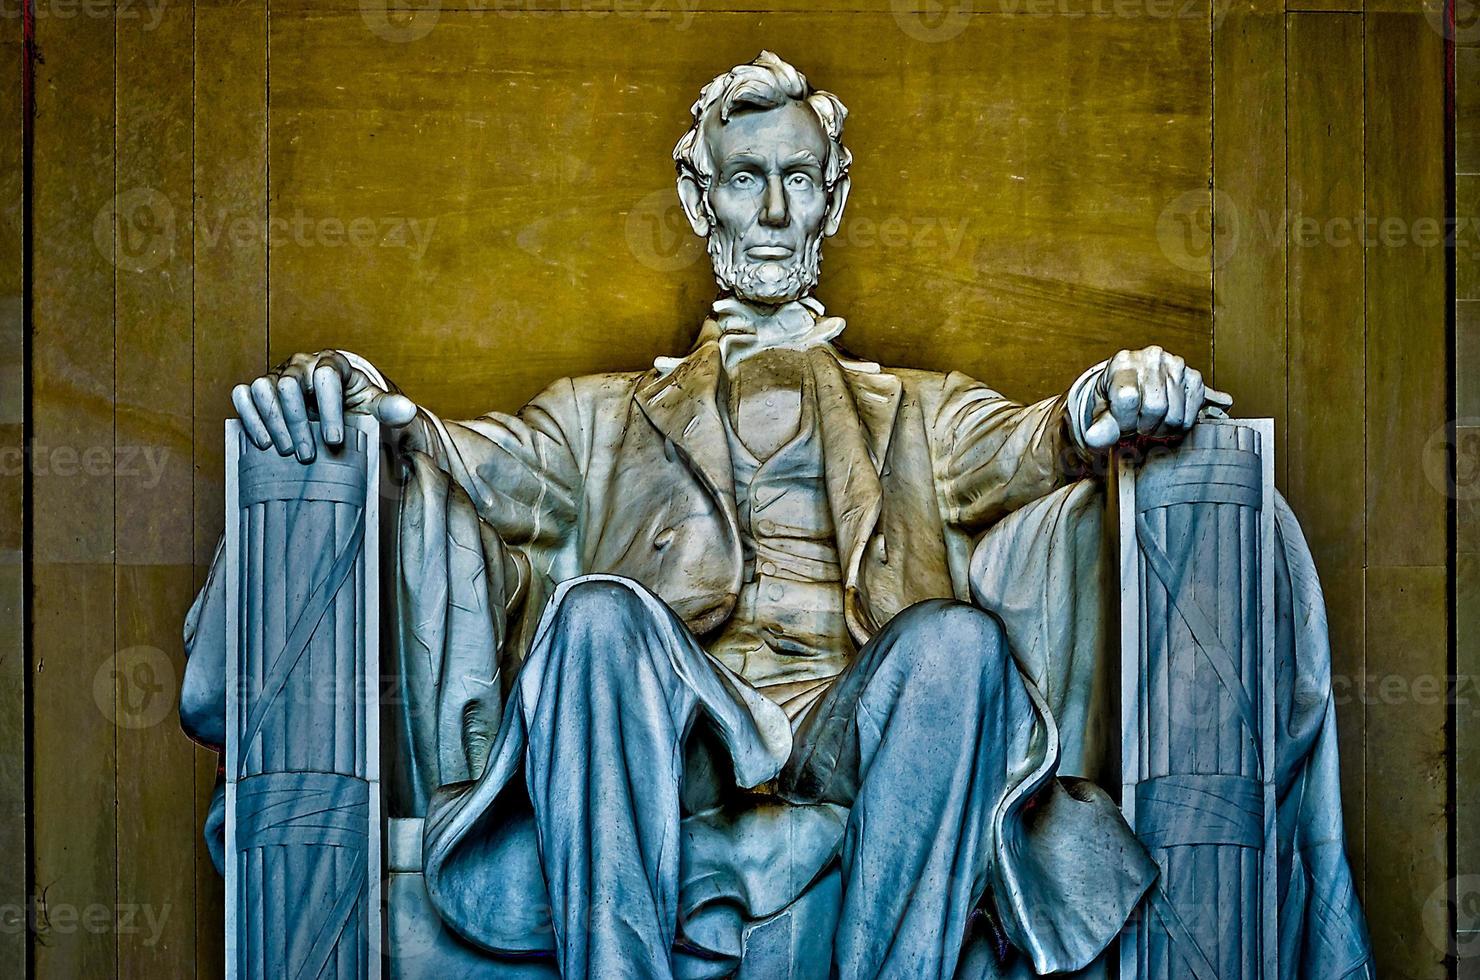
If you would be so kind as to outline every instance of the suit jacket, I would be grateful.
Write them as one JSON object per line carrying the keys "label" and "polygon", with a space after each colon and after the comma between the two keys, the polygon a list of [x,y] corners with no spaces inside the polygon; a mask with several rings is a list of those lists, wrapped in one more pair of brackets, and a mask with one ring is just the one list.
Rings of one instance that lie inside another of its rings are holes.
{"label": "suit jacket", "polygon": [[[445,422],[426,412],[407,431],[408,447],[427,452],[467,491],[480,515],[529,564],[517,594],[528,613],[509,653],[521,661],[537,614],[555,583],[582,573],[607,573],[632,578],[656,592],[700,637],[721,625],[733,611],[741,585],[742,559],[729,450],[722,423],[724,370],[712,323],[694,350],[670,369],[560,379],[515,414],[494,413],[466,422]],[[825,459],[827,492],[845,575],[847,622],[861,645],[899,610],[933,596],[968,599],[967,568],[973,538],[1001,517],[1079,476],[1083,461],[1066,425],[1067,394],[1023,407],[963,374],[891,369],[852,360],[827,343],[808,350]]]}

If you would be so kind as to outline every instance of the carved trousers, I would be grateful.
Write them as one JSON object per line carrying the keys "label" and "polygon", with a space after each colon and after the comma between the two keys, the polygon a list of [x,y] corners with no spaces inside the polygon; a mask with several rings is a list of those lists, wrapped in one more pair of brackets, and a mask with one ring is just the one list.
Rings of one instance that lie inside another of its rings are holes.
{"label": "carved trousers", "polygon": [[576,582],[556,597],[524,668],[538,670],[538,699],[524,705],[529,732],[524,774],[534,811],[541,862],[548,882],[560,972],[565,978],[671,978],[671,954],[677,930],[681,803],[686,738],[700,713],[717,729],[744,786],[775,777],[778,795],[794,802],[833,802],[850,808],[840,850],[844,903],[832,947],[834,977],[950,978],[957,966],[970,915],[986,889],[993,819],[1011,777],[1009,760],[1026,758],[1036,716],[995,618],[959,601],[928,600],[903,611],[862,649],[796,731],[789,753],[776,754],[776,726],[762,730],[730,691],[739,680],[712,660],[674,614],[636,583],[604,577]]}

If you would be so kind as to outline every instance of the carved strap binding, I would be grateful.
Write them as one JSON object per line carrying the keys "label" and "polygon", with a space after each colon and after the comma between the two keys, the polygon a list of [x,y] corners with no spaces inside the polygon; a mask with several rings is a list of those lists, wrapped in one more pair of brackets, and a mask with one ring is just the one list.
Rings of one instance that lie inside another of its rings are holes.
{"label": "carved strap binding", "polygon": [[331,450],[319,439],[316,461],[307,465],[251,446],[235,423],[228,424],[227,591],[227,976],[255,980],[316,980],[323,977],[368,980],[379,976],[381,817],[378,754],[378,435],[374,420],[354,420],[347,426],[345,447]]}
{"label": "carved strap binding", "polygon": [[1115,500],[1120,533],[1123,811],[1161,869],[1160,878],[1121,939],[1120,968],[1123,980],[1184,976],[1204,980],[1278,980],[1275,798],[1270,763],[1274,756],[1272,424],[1267,421],[1203,421],[1178,450],[1143,460],[1126,453],[1117,455]]}

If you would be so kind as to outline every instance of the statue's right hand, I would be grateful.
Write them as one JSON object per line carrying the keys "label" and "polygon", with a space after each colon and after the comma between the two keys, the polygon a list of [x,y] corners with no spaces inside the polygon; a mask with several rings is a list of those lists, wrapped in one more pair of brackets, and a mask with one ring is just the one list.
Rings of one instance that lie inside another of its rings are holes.
{"label": "statue's right hand", "polygon": [[407,424],[416,416],[416,406],[403,395],[386,391],[358,369],[339,351],[330,350],[311,354],[296,354],[273,372],[233,388],[232,401],[249,439],[260,449],[274,447],[282,456],[295,455],[302,463],[312,462],[315,457],[315,443],[308,423],[311,417],[319,418],[325,443],[335,447],[343,442],[345,413],[373,415],[384,424],[400,427]]}

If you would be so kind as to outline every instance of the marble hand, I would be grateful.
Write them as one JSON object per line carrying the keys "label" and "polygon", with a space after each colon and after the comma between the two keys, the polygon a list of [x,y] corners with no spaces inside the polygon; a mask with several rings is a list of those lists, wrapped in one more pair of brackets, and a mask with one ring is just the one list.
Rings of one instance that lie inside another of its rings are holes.
{"label": "marble hand", "polygon": [[235,386],[231,398],[248,437],[260,449],[275,447],[281,456],[295,455],[304,464],[315,458],[315,446],[309,425],[310,418],[316,416],[321,423],[325,443],[336,447],[343,442],[345,413],[372,415],[388,426],[404,426],[416,416],[416,406],[403,395],[382,389],[338,351],[296,354],[277,369],[248,383]]}
{"label": "marble hand", "polygon": [[1084,441],[1092,449],[1108,449],[1124,437],[1136,435],[1168,435],[1189,430],[1206,404],[1226,409],[1232,405],[1231,396],[1206,386],[1200,371],[1186,366],[1183,358],[1152,346],[1138,351],[1121,351],[1108,361],[1095,384],[1088,415],[1092,421],[1084,433]]}

